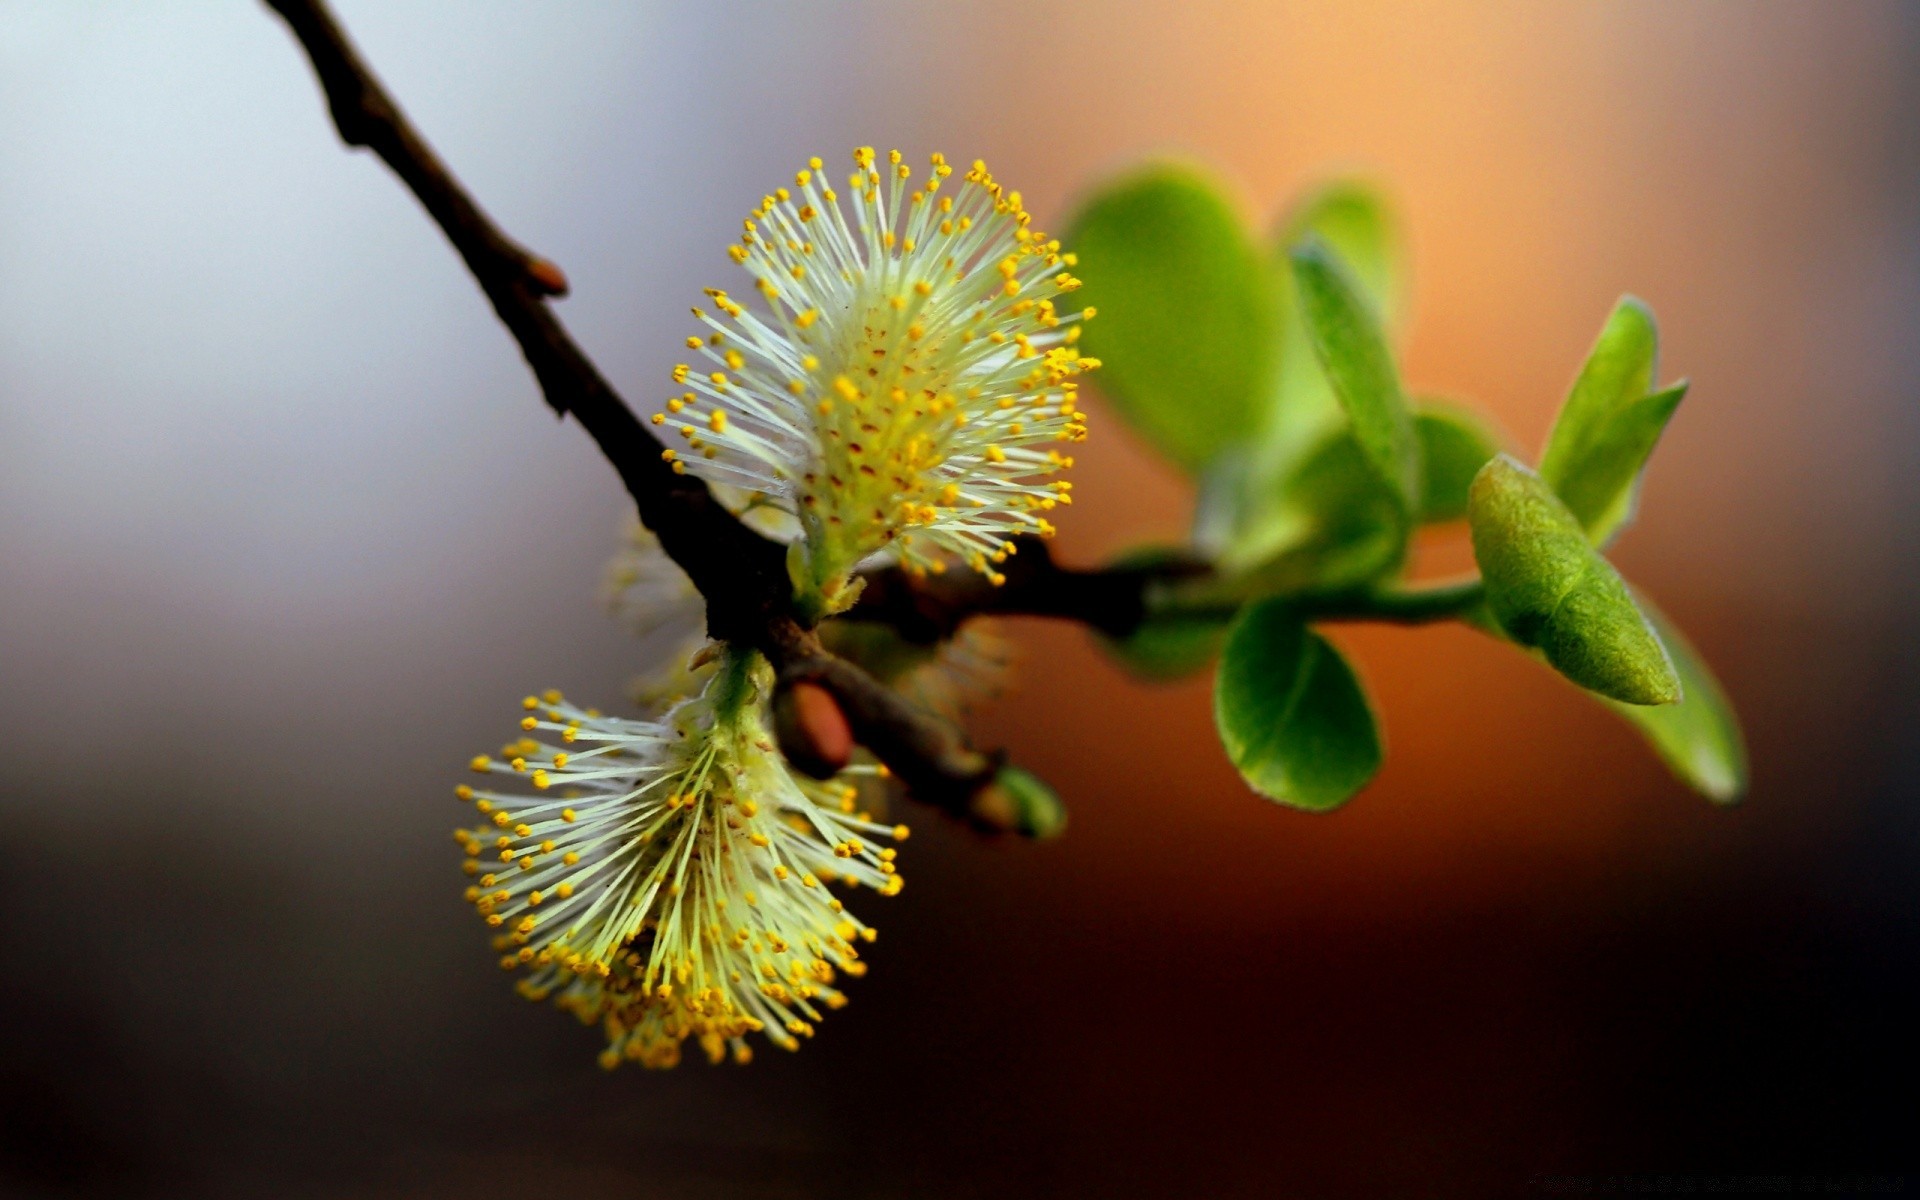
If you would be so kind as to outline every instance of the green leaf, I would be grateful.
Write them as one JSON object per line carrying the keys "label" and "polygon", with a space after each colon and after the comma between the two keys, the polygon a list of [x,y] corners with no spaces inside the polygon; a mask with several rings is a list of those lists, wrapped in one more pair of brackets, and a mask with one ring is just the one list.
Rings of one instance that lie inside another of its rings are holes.
{"label": "green leaf", "polygon": [[1390,330],[1398,323],[1404,298],[1404,264],[1401,243],[1387,203],[1375,188],[1356,179],[1329,183],[1313,192],[1287,213],[1276,229],[1274,244],[1280,256],[1279,265],[1290,274],[1292,265],[1285,257],[1296,244],[1315,236],[1333,248]]}
{"label": "green leaf", "polygon": [[1329,184],[1293,207],[1277,225],[1271,246],[1270,265],[1279,313],[1280,333],[1279,362],[1262,429],[1251,454],[1254,464],[1250,479],[1256,505],[1273,493],[1273,482],[1297,466],[1300,457],[1331,432],[1347,424],[1343,411],[1316,359],[1302,316],[1291,251],[1305,240],[1320,239],[1346,264],[1363,294],[1391,329],[1402,305],[1404,268],[1400,243],[1385,201],[1367,185],[1352,181]]}
{"label": "green leaf", "polygon": [[1469,516],[1474,553],[1483,577],[1491,613],[1508,635],[1520,644],[1540,649],[1550,664],[1575,683],[1616,700],[1643,705],[1669,704],[1681,699],[1682,686],[1664,648],[1612,566],[1590,545],[1579,523],[1541,479],[1504,454],[1483,467],[1470,489]]}
{"label": "green leaf", "polygon": [[1641,596],[1635,596],[1671,657],[1685,696],[1674,705],[1651,707],[1604,702],[1637,727],[1677,777],[1698,792],[1719,803],[1732,803],[1745,793],[1748,779],[1747,753],[1738,718],[1727,695],[1698,652],[1668,619]]}
{"label": "green leaf", "polygon": [[1578,462],[1555,488],[1566,504],[1581,520],[1594,544],[1604,545],[1632,519],[1643,470],[1668,421],[1687,392],[1688,382],[1682,381],[1668,388],[1645,396],[1622,407],[1597,430]]}
{"label": "green leaf", "polygon": [[1295,611],[1278,599],[1254,603],[1244,610],[1230,631],[1214,686],[1215,725],[1229,757],[1251,788],[1265,796],[1300,809],[1323,812],[1338,806],[1362,788],[1378,771],[1383,755],[1377,724],[1363,689],[1346,661],[1330,643],[1307,628]]}
{"label": "green leaf", "polygon": [[1658,351],[1657,326],[1650,308],[1631,295],[1622,297],[1606,321],[1556,420],[1541,459],[1541,476],[1552,482],[1562,479],[1600,426],[1618,409],[1654,389]]}
{"label": "green leaf", "polygon": [[1079,213],[1066,244],[1078,255],[1085,281],[1078,298],[1099,311],[1083,334],[1083,349],[1103,362],[1096,384],[1143,438],[1181,466],[1197,471],[1227,445],[1250,438],[1258,426],[1271,383],[1278,332],[1274,291],[1260,254],[1232,205],[1212,181],[1185,166],[1159,165],[1130,175],[1094,194]]}
{"label": "green leaf", "polygon": [[1657,376],[1658,340],[1654,316],[1644,303],[1631,296],[1623,297],[1607,321],[1558,416],[1541,459],[1539,474],[1562,498],[1595,543],[1604,543],[1630,519],[1639,477],[1665,425],[1687,390],[1684,382],[1651,396]]}
{"label": "green leaf", "polygon": [[1423,461],[1423,489],[1419,515],[1423,522],[1450,522],[1467,516],[1469,486],[1482,467],[1499,452],[1501,439],[1480,417],[1449,404],[1429,401],[1415,406],[1414,421]]}
{"label": "green leaf", "polygon": [[[1626,704],[1597,695],[1593,697],[1635,727],[1680,781],[1717,803],[1733,803],[1744,794],[1748,781],[1748,758],[1738,718],[1723,689],[1698,652],[1671,622],[1644,597],[1636,593],[1634,598],[1666,648],[1684,689],[1683,699],[1671,705],[1649,706]],[[1506,644],[1514,644],[1484,607],[1463,616],[1465,623]],[[1544,659],[1538,650],[1519,647],[1532,658]]]}
{"label": "green leaf", "polygon": [[[1335,590],[1360,586],[1396,568],[1403,560],[1408,522],[1395,493],[1384,483],[1351,432],[1340,429],[1324,440],[1285,482],[1283,493],[1263,526],[1265,542],[1247,536],[1219,561],[1223,571],[1264,593]],[[1244,561],[1263,548],[1267,553],[1255,562]]]}
{"label": "green leaf", "polygon": [[1196,512],[1194,541],[1231,571],[1267,560],[1288,550],[1302,533],[1297,508],[1288,495],[1307,458],[1349,423],[1315,356],[1301,317],[1290,249],[1308,236],[1324,239],[1348,265],[1363,294],[1384,314],[1396,312],[1402,290],[1401,247],[1384,201],[1373,190],[1357,182],[1339,182],[1317,190],[1295,205],[1276,226],[1267,264],[1278,313],[1277,367],[1262,405],[1260,427],[1251,439],[1216,456],[1201,484],[1202,507]]}
{"label": "green leaf", "polygon": [[1302,317],[1316,357],[1348,417],[1356,441],[1409,515],[1416,511],[1421,492],[1418,444],[1396,369],[1375,311],[1325,242],[1310,238],[1291,252]]}

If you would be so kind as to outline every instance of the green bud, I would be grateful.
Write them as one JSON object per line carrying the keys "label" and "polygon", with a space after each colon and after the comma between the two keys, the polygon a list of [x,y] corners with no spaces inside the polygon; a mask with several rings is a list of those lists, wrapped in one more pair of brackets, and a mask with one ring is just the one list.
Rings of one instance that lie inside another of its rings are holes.
{"label": "green bud", "polygon": [[1012,766],[1002,766],[992,783],[974,796],[969,812],[975,824],[991,832],[1014,833],[1038,840],[1055,838],[1066,830],[1067,814],[1063,804],[1051,788],[1031,773]]}
{"label": "green bud", "polygon": [[1638,705],[1671,704],[1681,699],[1682,687],[1667,652],[1612,566],[1592,547],[1581,524],[1541,479],[1506,455],[1490,461],[1475,479],[1468,498],[1472,543],[1494,617],[1513,641],[1539,649],[1547,661],[1571,681],[1615,700]]}

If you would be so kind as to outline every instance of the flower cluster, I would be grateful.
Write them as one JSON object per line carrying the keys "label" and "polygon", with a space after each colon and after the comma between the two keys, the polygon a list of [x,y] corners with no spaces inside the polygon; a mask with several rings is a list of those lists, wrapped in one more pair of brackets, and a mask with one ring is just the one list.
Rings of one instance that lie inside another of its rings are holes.
{"label": "flower cluster", "polygon": [[[852,572],[882,554],[915,573],[943,571],[955,557],[997,582],[1016,533],[1052,534],[1045,512],[1070,501],[1070,485],[1055,476],[1073,463],[1052,444],[1085,437],[1075,377],[1098,364],[1075,348],[1087,311],[1061,311],[1058,298],[1078,288],[1074,256],[1033,228],[1019,193],[1006,190],[977,162],[959,178],[938,153],[919,183],[896,151],[882,164],[866,147],[856,152],[845,206],[815,161],[755,208],[730,256],[748,269],[767,304],[755,313],[717,289],[689,344],[706,362],[674,369],[679,391],[652,420],[676,425],[686,447],[663,452],[676,471],[697,471],[732,512],[788,548],[797,604],[816,618],[846,610],[857,592]],[[792,1049],[843,996],[835,982],[864,971],[857,947],[875,936],[828,887],[899,891],[893,847],[908,831],[874,816],[883,766],[858,762],[824,782],[792,772],[767,729],[772,670],[757,652],[706,643],[703,598],[637,522],[609,571],[604,592],[617,618],[668,654],[669,669],[635,688],[649,721],[608,717],[551,693],[526,698],[521,738],[471,765],[496,786],[457,788],[481,822],[456,834],[467,856],[468,899],[494,932],[503,967],[524,973],[519,988],[605,1029],[604,1064],[674,1065],[691,1038],[715,1060],[749,1058],[749,1033]],[[887,628],[839,621],[829,643],[924,703],[952,716],[996,689],[1008,663],[1004,641],[975,628],[937,648],[908,645]]]}
{"label": "flower cluster", "polygon": [[811,1033],[823,1010],[844,1003],[835,979],[863,972],[856,945],[875,936],[827,887],[834,884],[896,894],[903,884],[885,840],[905,838],[905,827],[883,824],[861,809],[860,775],[881,769],[855,767],[826,782],[792,774],[775,747],[761,715],[772,675],[758,655],[727,650],[700,695],[673,705],[658,722],[618,719],[575,707],[555,692],[524,700],[523,739],[471,763],[475,771],[519,785],[510,789],[461,785],[457,793],[480,813],[482,824],[456,832],[466,854],[470,901],[495,933],[503,968],[527,970],[520,989],[603,1025],[609,1040],[605,1066],[629,1059],[653,1066],[672,1066],[691,1037],[714,1059],[751,1056],[744,1036],[756,1032],[789,1049]]}
{"label": "flower cluster", "polygon": [[1070,483],[1053,477],[1072,462],[1050,443],[1082,440],[1086,433],[1074,376],[1099,364],[1077,352],[1079,324],[1092,311],[1061,311],[1056,300],[1080,286],[1069,270],[1076,259],[1031,225],[1019,192],[1006,190],[978,161],[949,188],[953,170],[938,153],[919,182],[895,150],[882,165],[871,148],[856,150],[845,202],[822,176],[818,158],[754,209],[729,255],[751,273],[767,307],[753,312],[720,289],[707,292],[717,313],[693,309],[705,331],[686,340],[704,362],[674,368],[678,392],[652,420],[677,427],[687,449],[664,451],[677,468],[763,495],[795,517],[802,533],[789,559],[798,588],[828,613],[850,604],[849,575],[861,561],[885,551],[913,571],[941,571],[954,556],[997,581],[1014,533],[1052,534],[1045,512],[1069,500]]}

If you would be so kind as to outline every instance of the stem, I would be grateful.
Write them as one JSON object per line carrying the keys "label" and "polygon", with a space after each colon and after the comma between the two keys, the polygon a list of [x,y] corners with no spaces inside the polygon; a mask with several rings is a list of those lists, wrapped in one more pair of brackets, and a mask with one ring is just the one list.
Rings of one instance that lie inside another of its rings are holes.
{"label": "stem", "polygon": [[1325,622],[1369,622],[1416,625],[1460,618],[1483,602],[1484,583],[1476,576],[1423,587],[1390,586],[1326,592],[1251,594],[1210,580],[1185,590],[1175,586],[1148,592],[1145,614],[1155,617],[1231,620],[1246,604],[1276,596],[1287,600],[1311,620]]}
{"label": "stem", "polygon": [[766,661],[758,651],[744,647],[722,643],[717,676],[713,684],[714,709],[723,721],[732,721],[753,697],[752,677],[755,667]]}
{"label": "stem", "polygon": [[922,799],[961,812],[973,793],[990,781],[996,761],[973,750],[947,723],[885,688],[859,668],[826,652],[809,630],[814,616],[797,612],[782,546],[758,534],[732,515],[696,476],[674,472],[657,441],[558,321],[548,302],[565,291],[564,277],[554,265],[528,251],[500,230],[436,154],[363,60],[323,0],[265,0],[286,23],[309,58],[343,143],[370,149],[399,177],[450,241],[526,358],[552,411],[575,418],[597,444],[632,494],[641,519],[699,590],[706,604],[709,634],[744,653],[763,652],[777,671],[816,679],[839,699],[859,740],[875,752]]}
{"label": "stem", "polygon": [[1458,618],[1479,605],[1484,598],[1484,585],[1478,575],[1460,580],[1418,588],[1391,587],[1357,593],[1308,598],[1303,605],[1313,619],[1325,621],[1369,621],[1399,624],[1424,624]]}

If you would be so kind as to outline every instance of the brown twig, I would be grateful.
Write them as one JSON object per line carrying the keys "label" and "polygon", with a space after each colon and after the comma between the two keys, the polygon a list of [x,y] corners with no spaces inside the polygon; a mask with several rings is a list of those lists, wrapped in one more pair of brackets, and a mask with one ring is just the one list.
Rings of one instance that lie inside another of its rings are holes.
{"label": "brown twig", "polygon": [[1001,759],[975,750],[949,721],[930,719],[919,707],[853,664],[823,649],[816,634],[791,621],[775,623],[769,657],[779,665],[783,682],[812,681],[831,691],[839,702],[858,739],[888,766],[916,799],[933,804],[955,815],[964,815],[975,793],[993,778]]}
{"label": "brown twig", "polygon": [[697,477],[675,473],[661,457],[662,447],[557,321],[546,302],[567,289],[559,269],[507,237],[480,208],[418,133],[358,54],[322,0],[266,0],[288,25],[310,58],[342,140],[376,153],[408,187],[454,246],[523,352],[551,409],[579,420],[620,475],[644,522],[704,596],[711,636],[762,650],[786,679],[810,679],[829,690],[844,709],[855,736],[894,771],[918,799],[959,813],[995,773],[997,761],[972,749],[950,724],[913,705],[853,664],[828,653],[795,616],[782,548],[736,520]]}
{"label": "brown twig", "polygon": [[708,600],[709,622],[714,636],[743,642],[777,609],[787,587],[781,549],[737,521],[696,477],[675,474],[661,456],[661,446],[557,321],[546,300],[564,292],[564,278],[557,269],[501,233],[417,132],[356,51],[324,3],[314,0],[267,0],[285,20],[309,56],[343,142],[372,150],[396,173],[446,235],[520,347],[548,403],[557,414],[574,416],[593,438],[620,475],[643,520]]}
{"label": "brown twig", "polygon": [[997,587],[975,571],[914,578],[895,567],[872,573],[849,617],[888,624],[909,641],[930,646],[951,637],[968,617],[986,614],[1039,616],[1073,620],[1111,637],[1124,637],[1138,626],[1149,610],[1148,590],[1155,584],[1210,574],[1210,568],[1196,561],[1178,560],[1087,570],[1064,567],[1054,560],[1045,541],[1027,534],[1014,539],[1015,552],[999,568],[1006,581]]}

